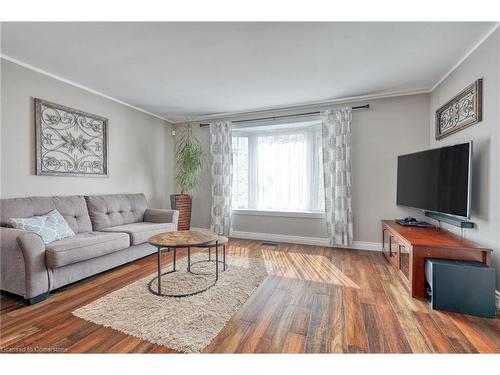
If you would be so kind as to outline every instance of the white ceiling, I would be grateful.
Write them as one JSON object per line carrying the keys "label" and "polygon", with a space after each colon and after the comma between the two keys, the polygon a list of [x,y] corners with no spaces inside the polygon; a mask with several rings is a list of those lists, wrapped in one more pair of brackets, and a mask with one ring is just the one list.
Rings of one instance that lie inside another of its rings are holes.
{"label": "white ceiling", "polygon": [[428,90],[446,74],[495,24],[486,22],[392,23],[345,22],[315,23],[133,23],[2,23],[2,54],[174,121],[206,115],[300,105],[305,103],[372,94]]}

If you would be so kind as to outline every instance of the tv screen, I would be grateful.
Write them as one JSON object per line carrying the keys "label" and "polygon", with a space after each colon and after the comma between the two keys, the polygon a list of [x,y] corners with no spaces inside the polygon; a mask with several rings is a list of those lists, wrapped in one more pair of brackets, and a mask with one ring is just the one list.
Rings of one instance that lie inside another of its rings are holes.
{"label": "tv screen", "polygon": [[470,158],[472,142],[398,156],[397,185],[397,204],[421,209],[464,217],[469,217]]}

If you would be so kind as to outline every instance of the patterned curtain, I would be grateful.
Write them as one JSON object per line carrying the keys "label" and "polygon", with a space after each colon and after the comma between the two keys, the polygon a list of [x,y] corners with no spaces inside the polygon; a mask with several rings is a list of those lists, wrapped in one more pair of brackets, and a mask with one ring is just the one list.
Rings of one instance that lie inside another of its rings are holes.
{"label": "patterned curtain", "polygon": [[223,122],[219,123],[210,123],[210,130],[211,141],[210,146],[210,156],[212,184],[211,230],[222,235],[230,235],[232,231],[232,210],[231,206],[232,194],[232,139],[231,122]]}
{"label": "patterned curtain", "polygon": [[352,112],[350,108],[340,108],[323,112],[322,128],[323,166],[324,174],[325,204],[327,231],[331,245],[351,245],[353,238],[353,224],[351,198],[352,194],[351,173],[352,166],[351,159],[351,128]]}

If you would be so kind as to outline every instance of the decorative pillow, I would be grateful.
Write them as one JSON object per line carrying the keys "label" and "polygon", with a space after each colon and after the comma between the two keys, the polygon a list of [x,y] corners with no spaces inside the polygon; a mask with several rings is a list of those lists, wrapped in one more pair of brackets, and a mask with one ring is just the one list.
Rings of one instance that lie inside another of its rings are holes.
{"label": "decorative pillow", "polygon": [[68,237],[74,236],[75,234],[62,215],[56,210],[52,210],[47,215],[35,216],[27,218],[9,218],[14,228],[21,229],[28,231],[34,232],[41,236],[42,240],[46,244]]}

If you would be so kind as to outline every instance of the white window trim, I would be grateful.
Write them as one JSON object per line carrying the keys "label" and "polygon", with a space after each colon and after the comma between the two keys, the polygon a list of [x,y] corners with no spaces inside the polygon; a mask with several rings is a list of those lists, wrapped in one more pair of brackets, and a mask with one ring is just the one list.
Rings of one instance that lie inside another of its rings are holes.
{"label": "white window trim", "polygon": [[235,215],[263,216],[280,217],[306,218],[319,219],[325,219],[325,212],[300,211],[279,211],[263,210],[241,209],[233,210],[231,211]]}

